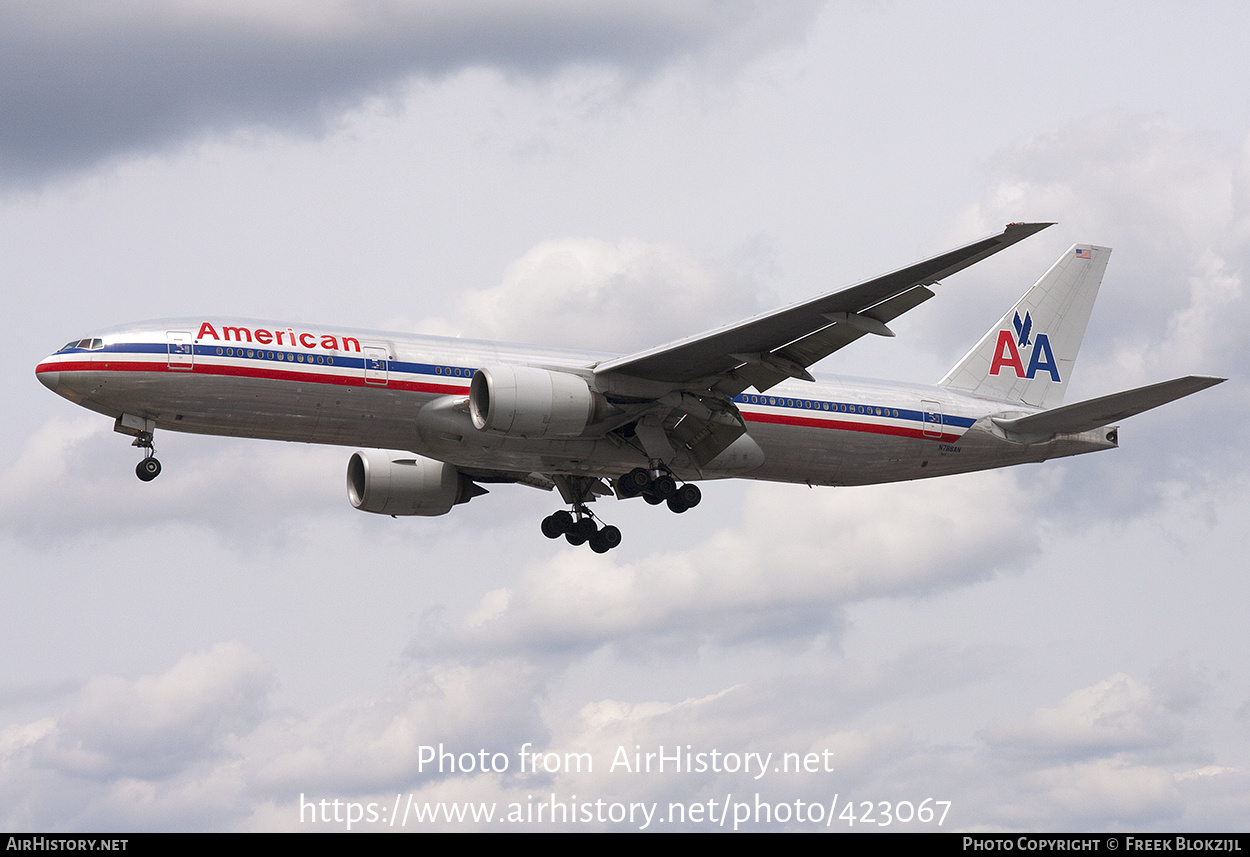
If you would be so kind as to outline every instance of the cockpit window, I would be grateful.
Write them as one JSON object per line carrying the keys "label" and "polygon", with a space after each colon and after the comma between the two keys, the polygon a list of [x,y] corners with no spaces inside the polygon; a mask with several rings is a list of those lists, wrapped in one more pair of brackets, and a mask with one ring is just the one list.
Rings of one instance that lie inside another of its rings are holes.
{"label": "cockpit window", "polygon": [[76,349],[99,350],[103,348],[103,343],[101,338],[87,338],[86,339],[74,340],[66,344],[60,351],[67,351]]}

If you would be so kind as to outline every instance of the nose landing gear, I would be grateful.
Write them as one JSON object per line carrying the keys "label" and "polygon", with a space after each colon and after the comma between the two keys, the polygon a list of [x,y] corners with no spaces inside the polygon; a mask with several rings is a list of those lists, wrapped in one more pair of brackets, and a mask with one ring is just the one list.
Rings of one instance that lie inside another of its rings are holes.
{"label": "nose landing gear", "polygon": [[155,452],[153,440],[153,431],[143,431],[137,435],[131,445],[145,450],[145,456],[138,464],[135,471],[137,476],[141,481],[150,482],[160,474],[162,468],[160,462],[155,456]]}

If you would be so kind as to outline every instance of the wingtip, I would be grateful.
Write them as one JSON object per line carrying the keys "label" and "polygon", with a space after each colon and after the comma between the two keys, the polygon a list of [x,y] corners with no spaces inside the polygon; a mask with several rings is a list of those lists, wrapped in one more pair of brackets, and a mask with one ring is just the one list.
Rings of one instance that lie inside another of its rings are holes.
{"label": "wingtip", "polygon": [[1050,222],[1035,223],[1031,222],[1013,222],[1007,224],[1001,233],[993,237],[1003,246],[1008,246],[1029,237],[1038,232],[1055,224]]}
{"label": "wingtip", "polygon": [[1174,383],[1178,383],[1187,382],[1191,390],[1186,395],[1198,392],[1215,386],[1224,382],[1229,379],[1220,377],[1204,375],[1192,375],[1177,379]]}

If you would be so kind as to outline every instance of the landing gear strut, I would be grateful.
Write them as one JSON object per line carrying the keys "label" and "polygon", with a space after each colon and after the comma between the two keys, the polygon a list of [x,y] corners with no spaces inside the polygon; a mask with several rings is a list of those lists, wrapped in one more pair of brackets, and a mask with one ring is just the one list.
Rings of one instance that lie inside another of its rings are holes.
{"label": "landing gear strut", "polygon": [[141,481],[149,482],[156,478],[161,472],[161,464],[155,456],[153,437],[153,432],[145,431],[139,433],[131,445],[145,450],[145,456],[136,467],[136,475]]}

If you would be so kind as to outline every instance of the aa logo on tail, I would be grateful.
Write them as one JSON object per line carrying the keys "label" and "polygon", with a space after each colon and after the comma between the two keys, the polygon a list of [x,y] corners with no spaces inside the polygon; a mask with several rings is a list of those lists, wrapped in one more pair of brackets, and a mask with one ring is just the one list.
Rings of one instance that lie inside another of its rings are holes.
{"label": "aa logo on tail", "polygon": [[[1026,311],[1026,315],[1022,321],[1017,311],[1012,322],[1016,333],[1009,330],[1000,330],[989,374],[999,375],[1004,368],[1012,369],[1018,378],[1033,379],[1039,370],[1048,372],[1055,383],[1061,381],[1057,364],[1047,334],[1037,333],[1032,344],[1030,340],[1033,325],[1030,313]],[[1025,369],[1020,350],[1032,347],[1027,370]]]}

